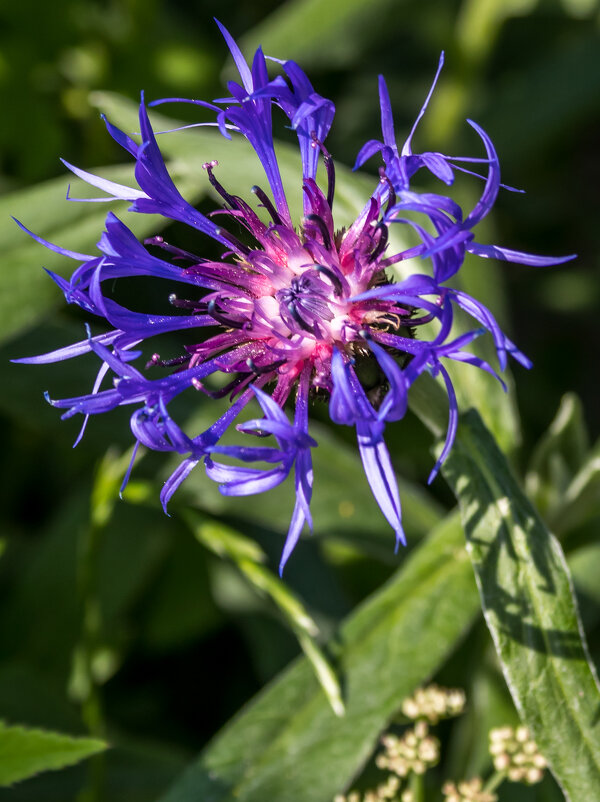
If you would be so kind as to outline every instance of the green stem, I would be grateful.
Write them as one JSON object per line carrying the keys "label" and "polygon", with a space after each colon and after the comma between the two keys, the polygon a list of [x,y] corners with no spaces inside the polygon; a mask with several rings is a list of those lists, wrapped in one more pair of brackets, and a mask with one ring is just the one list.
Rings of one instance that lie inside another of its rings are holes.
{"label": "green stem", "polygon": [[409,788],[413,796],[413,802],[425,802],[425,796],[424,775],[411,772],[409,782]]}
{"label": "green stem", "polygon": [[496,771],[488,780],[485,785],[483,789],[484,793],[490,793],[494,791],[503,781],[507,776],[506,772],[502,771]]}

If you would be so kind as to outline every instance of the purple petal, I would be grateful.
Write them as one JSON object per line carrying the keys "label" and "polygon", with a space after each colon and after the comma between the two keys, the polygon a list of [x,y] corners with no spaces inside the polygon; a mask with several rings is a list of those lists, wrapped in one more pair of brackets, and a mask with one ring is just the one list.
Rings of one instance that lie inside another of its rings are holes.
{"label": "purple petal", "polygon": [[401,152],[401,156],[406,156],[411,155],[412,151],[411,147],[412,139],[418,125],[426,110],[435,88],[444,63],[444,51],[442,51],[440,56],[436,73],[424,103],[419,112],[408,137],[404,144]]}
{"label": "purple petal", "polygon": [[381,113],[381,125],[384,144],[389,147],[397,154],[396,141],[391,103],[389,93],[385,79],[383,75],[379,75],[379,93]]}
{"label": "purple petal", "polygon": [[197,458],[188,458],[179,465],[164,484],[160,494],[160,500],[164,511],[167,515],[167,505],[174,493],[191,472],[200,460]]}
{"label": "purple petal", "polygon": [[304,452],[296,462],[296,477],[295,481],[296,493],[296,501],[292,517],[279,564],[279,573],[282,577],[284,568],[290,556],[298,541],[303,528],[306,522],[312,529],[312,523],[308,509],[311,500],[313,478],[312,467],[309,452]]}
{"label": "purple petal", "polygon": [[383,514],[394,530],[397,544],[401,541],[404,545],[406,541],[401,522],[401,507],[397,484],[388,451],[383,440],[379,428],[365,421],[358,421],[357,426],[357,438],[361,457],[368,481],[374,496]]}
{"label": "purple petal", "polygon": [[523,264],[535,267],[544,267],[564,263],[573,260],[578,255],[574,254],[564,256],[556,257],[541,256],[524,252],[517,251],[492,245],[485,245],[471,241],[467,246],[468,251],[484,258],[493,258],[501,260]]}
{"label": "purple petal", "polygon": [[252,74],[249,67],[236,42],[226,28],[215,17],[214,19],[222,34],[233,58],[247,93],[251,94],[253,90]]}
{"label": "purple petal", "polygon": [[289,467],[279,467],[269,470],[265,470],[222,465],[206,458],[206,470],[208,477],[219,483],[219,491],[226,496],[239,496],[252,495],[265,492],[279,485],[286,479],[289,472]]}
{"label": "purple petal", "polygon": [[420,158],[423,166],[427,168],[432,174],[448,185],[452,185],[454,181],[454,175],[452,167],[447,163],[446,158],[442,154],[429,152],[421,154]]}
{"label": "purple petal", "polygon": [[91,260],[95,257],[92,256],[69,250],[56,245],[35,234],[28,229],[16,218],[12,217],[15,223],[28,235],[37,242],[52,251],[76,260],[85,261]]}
{"label": "purple petal", "polygon": [[364,144],[360,150],[356,158],[353,170],[357,170],[361,166],[376,153],[381,151],[385,147],[383,143],[375,140],[370,140]]}
{"label": "purple petal", "polygon": [[492,142],[488,135],[478,124],[471,120],[466,120],[479,135],[484,143],[489,161],[488,174],[483,192],[480,199],[472,211],[466,219],[464,225],[471,228],[488,214],[496,199],[500,184],[500,170],[498,157]]}
{"label": "purple petal", "polygon": [[450,452],[455,439],[458,423],[458,408],[456,396],[452,382],[448,373],[442,365],[439,365],[439,370],[445,383],[448,395],[449,403],[449,421],[445,443],[441,453],[432,470],[428,479],[428,485],[434,480],[441,466]]}
{"label": "purple petal", "polygon": [[[145,192],[137,190],[127,186],[116,183],[100,177],[76,167],[65,160],[61,159],[64,165],[72,172],[87,183],[104,191],[112,197],[100,200],[110,200],[114,199],[134,201],[138,199],[148,198]],[[86,201],[92,199],[82,199]]]}

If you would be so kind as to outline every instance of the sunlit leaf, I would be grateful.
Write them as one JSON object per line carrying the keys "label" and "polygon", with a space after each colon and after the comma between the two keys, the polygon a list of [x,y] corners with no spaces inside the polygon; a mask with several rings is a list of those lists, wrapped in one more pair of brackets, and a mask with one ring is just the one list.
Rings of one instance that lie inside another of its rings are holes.
{"label": "sunlit leaf", "polygon": [[461,424],[455,447],[443,470],[458,499],[486,619],[494,640],[513,699],[524,721],[531,729],[540,748],[568,799],[576,800],[592,798],[600,784],[600,689],[588,653],[573,594],[570,576],[559,544],[548,531],[512,475],[502,455],[476,413],[468,412]]}
{"label": "sunlit leaf", "polygon": [[347,714],[342,718],[335,717],[306,659],[299,661],[272,683],[241,715],[227,726],[161,802],[188,802],[199,799],[215,802],[263,802],[266,798],[283,802],[331,802],[332,797],[350,783],[375,746],[376,739],[398,709],[402,699],[436,670],[472,622],[479,605],[470,566],[463,547],[463,535],[455,515],[439,526],[423,544],[414,551],[394,577],[347,620],[331,647],[342,683]]}

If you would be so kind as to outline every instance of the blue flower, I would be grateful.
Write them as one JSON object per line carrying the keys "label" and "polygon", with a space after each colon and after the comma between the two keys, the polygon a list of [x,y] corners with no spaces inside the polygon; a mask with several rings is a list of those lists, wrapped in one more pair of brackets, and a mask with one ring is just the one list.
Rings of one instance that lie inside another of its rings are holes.
{"label": "blue flower", "polygon": [[[273,59],[284,72],[271,80],[261,48],[249,66],[232,37],[218,22],[242,81],[228,83],[229,96],[211,102],[173,98],[156,102],[188,102],[209,110],[223,136],[244,135],[262,164],[270,192],[251,188],[270,220],[266,223],[251,205],[222,186],[215,173],[216,161],[204,164],[208,179],[223,199],[226,218],[246,228],[250,246],[184,201],[168,173],[142,98],[139,111],[140,144],[106,120],[107,132],[135,161],[136,188],[114,183],[64,162],[76,175],[107,194],[95,201],[128,200],[130,212],[159,215],[183,223],[224,246],[223,259],[216,261],[176,248],[157,236],[141,244],[123,222],[109,211],[96,255],[78,254],[46,241],[19,225],[39,243],[80,263],[69,281],[50,273],[68,301],[110,324],[112,330],[44,355],[15,361],[41,365],[93,352],[101,363],[90,393],[49,402],[69,416],[84,415],[80,437],[90,416],[122,406],[132,406],[131,427],[137,446],[181,454],[184,459],[162,487],[161,500],[165,508],[176,489],[200,462],[225,495],[242,496],[266,491],[295,474],[296,503],[281,560],[282,570],[306,523],[312,528],[310,510],[313,476],[308,412],[312,396],[328,400],[332,422],[354,427],[367,481],[398,542],[404,543],[399,493],[384,437],[386,425],[404,418],[411,385],[425,371],[441,376],[449,396],[449,423],[446,444],[429,480],[434,477],[452,445],[459,411],[445,360],[464,361],[499,378],[491,366],[466,350],[473,338],[490,331],[503,370],[509,354],[527,367],[531,364],[501,330],[491,312],[476,299],[447,284],[463,265],[466,252],[540,267],[571,259],[536,256],[476,242],[473,229],[489,212],[501,187],[499,161],[490,138],[477,124],[469,121],[483,143],[485,156],[457,158],[435,152],[413,153],[412,141],[419,121],[425,112],[443,64],[442,54],[433,85],[406,141],[398,148],[389,96],[384,78],[379,79],[382,140],[369,140],[357,155],[356,168],[378,153],[383,160],[379,178],[360,215],[347,230],[338,230],[334,222],[335,172],[332,158],[324,144],[334,119],[335,105],[317,92],[296,62]],[[297,134],[302,164],[303,220],[294,228],[274,149],[272,112],[280,108]],[[167,295],[178,314],[158,315],[132,311],[106,296],[105,286],[119,277],[164,278]],[[169,411],[169,403],[186,390],[231,399],[229,408],[209,429],[193,436],[185,432]],[[465,163],[479,163],[485,172],[480,200],[466,214],[446,192]],[[144,367],[135,367],[150,339],[166,332],[192,331],[182,356],[165,362],[155,353]],[[237,425],[239,433],[273,438],[269,445],[220,445],[223,435],[252,399],[257,399],[265,417]],[[385,269],[415,256],[431,262],[431,270],[392,284]],[[394,253],[388,243],[391,224],[409,225],[418,237],[417,246]],[[478,323],[473,331],[452,340],[451,333],[455,308],[460,307]],[[421,193],[412,187],[413,176],[424,168],[445,187],[440,193]],[[217,373],[227,377],[221,391],[208,391],[204,381]],[[315,181],[320,158],[326,167],[327,185],[323,190]],[[288,402],[295,407],[292,423],[283,408]],[[429,340],[422,330],[430,322],[436,331]],[[183,297],[173,292],[177,285],[184,287]]]}

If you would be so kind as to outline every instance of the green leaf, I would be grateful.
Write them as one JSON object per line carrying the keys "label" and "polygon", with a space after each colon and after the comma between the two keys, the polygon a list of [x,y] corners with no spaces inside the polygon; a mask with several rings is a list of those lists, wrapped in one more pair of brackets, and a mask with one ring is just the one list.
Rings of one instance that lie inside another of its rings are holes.
{"label": "green leaf", "polygon": [[[66,187],[71,184],[71,197],[86,198],[103,194],[74,176],[68,174],[35,187],[5,195],[0,201],[0,246],[8,269],[0,274],[0,341],[28,327],[53,307],[64,302],[61,293],[42,268],[50,269],[64,276],[70,273],[77,262],[48,250],[28,237],[11,218],[12,214],[37,235],[62,247],[86,254],[95,254],[108,209],[113,209],[120,217],[127,208],[127,202],[117,201],[109,204],[79,203],[65,200]],[[162,229],[168,221],[160,216],[132,214],[127,216],[127,223],[139,238]],[[88,170],[117,182],[135,186],[132,165]],[[203,183],[190,180],[178,175],[178,186],[191,202],[197,201],[205,191]]]}
{"label": "green leaf", "polygon": [[240,572],[256,591],[271,598],[295,634],[303,651],[311,664],[335,714],[339,716],[344,715],[345,710],[339,681],[327,658],[315,639],[319,632],[317,624],[309,614],[302,603],[283,581],[262,564],[266,558],[262,550],[255,542],[217,521],[211,521],[196,512],[188,511],[183,515],[199,542],[219,556],[228,556],[236,565]]}
{"label": "green leaf", "polygon": [[99,740],[87,738],[77,738],[58,733],[26,728],[21,726],[9,726],[0,722],[0,785],[7,785],[31,777],[39,772],[69,766],[106,749],[107,744]]}
{"label": "green leaf", "polygon": [[591,665],[573,594],[571,580],[560,545],[548,531],[512,475],[506,461],[476,413],[472,410],[464,416],[454,449],[443,470],[458,500],[487,623],[493,637],[506,679],[519,712],[532,732],[568,800],[592,799],[600,786],[600,719],[597,714],[600,698],[597,678]]}
{"label": "green leaf", "polygon": [[[568,561],[576,591],[581,611],[581,615],[586,631],[600,622],[600,587],[598,580],[600,573],[600,543],[596,541],[577,549],[569,555]],[[597,644],[592,642],[594,648]]]}
{"label": "green leaf", "polygon": [[265,562],[266,557],[261,547],[253,540],[217,521],[211,521],[193,511],[185,511],[184,518],[194,533],[196,539],[212,552],[220,557],[228,557],[238,564],[245,560],[257,563]]}
{"label": "green leaf", "polygon": [[335,717],[306,659],[300,660],[279,677],[215,738],[198,760],[160,802],[188,802],[201,799],[205,802],[264,802],[267,798],[283,802],[331,802],[332,797],[351,781],[373,750],[377,738],[397,711],[403,699],[436,670],[468,628],[478,608],[477,595],[457,516],[448,517],[409,557],[390,582],[347,619],[331,647],[342,682],[347,714],[342,718]]}
{"label": "green leaf", "polygon": [[585,460],[589,447],[588,439],[581,402],[575,394],[570,393],[563,396],[555,417],[533,452],[526,477],[526,488],[528,494],[542,514],[550,516],[560,511],[564,503],[564,493]]}
{"label": "green leaf", "polygon": [[563,493],[558,489],[556,493],[562,501],[549,515],[550,525],[560,534],[568,532],[600,515],[600,441],[599,441]]}
{"label": "green leaf", "polygon": [[[367,5],[359,0],[328,0],[327,4],[319,0],[290,0],[274,11],[259,25],[239,40],[245,53],[253,53],[257,46],[262,46],[265,53],[274,57],[297,60],[301,58],[303,65],[340,65],[353,62],[356,58],[357,50],[365,45],[368,39],[377,35],[380,31],[381,15],[385,9],[393,5],[393,0],[373,0]],[[297,35],[302,30],[302,36]]]}
{"label": "green leaf", "polygon": [[[90,203],[74,203],[66,201],[65,194],[69,180],[66,176],[46,182],[33,188],[8,194],[0,200],[0,246],[8,269],[0,274],[0,339],[4,339],[29,326],[49,309],[62,302],[62,294],[41,267],[63,274],[77,264],[70,259],[48,251],[28,237],[10,217],[16,217],[37,234],[57,244],[75,251],[87,253],[99,239],[107,209]],[[131,168],[114,168],[109,174],[112,180],[124,181]],[[139,220],[138,233],[146,233],[154,228],[155,222]],[[81,190],[81,197],[85,197],[84,183],[73,176],[73,194]]]}

